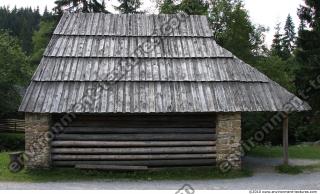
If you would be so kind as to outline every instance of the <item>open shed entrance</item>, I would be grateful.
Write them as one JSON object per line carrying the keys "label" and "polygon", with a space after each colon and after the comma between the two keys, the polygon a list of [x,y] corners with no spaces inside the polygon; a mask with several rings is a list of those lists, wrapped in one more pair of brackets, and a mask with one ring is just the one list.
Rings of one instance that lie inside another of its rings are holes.
{"label": "open shed entrance", "polygon": [[[150,114],[131,115],[117,114],[110,115],[106,114],[79,114],[68,126],[64,128],[64,132],[60,134],[56,134],[54,139],[51,143],[51,154],[52,164],[55,166],[74,167],[86,165],[105,165],[128,166],[134,166],[150,168],[193,166],[213,166],[216,162],[216,151],[215,147],[216,143],[215,124],[216,116],[213,114],[158,114],[154,115]],[[53,115],[53,122],[60,122],[62,115]]]}

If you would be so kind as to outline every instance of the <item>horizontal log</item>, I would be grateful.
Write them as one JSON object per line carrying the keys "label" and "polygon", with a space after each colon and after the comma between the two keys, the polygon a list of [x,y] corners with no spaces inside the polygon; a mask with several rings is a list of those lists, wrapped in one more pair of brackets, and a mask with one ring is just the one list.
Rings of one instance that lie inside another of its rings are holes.
{"label": "horizontal log", "polygon": [[85,164],[78,164],[74,166],[76,167],[74,168],[83,169],[101,170],[148,170],[148,167],[146,166],[137,166],[117,165],[103,165]]}
{"label": "horizontal log", "polygon": [[[81,115],[77,114],[76,116],[68,126],[81,126],[86,127],[86,126],[115,127],[150,127],[208,127],[213,128],[215,125],[215,114],[191,114],[161,115],[154,115],[148,114],[134,115],[130,114],[126,115],[125,114],[117,115],[111,115],[113,114],[105,115],[101,114],[101,115],[96,114],[94,115]],[[59,122],[61,118],[61,114],[59,117],[54,116],[54,121]]]}
{"label": "horizontal log", "polygon": [[213,166],[217,163],[215,159],[187,159],[185,160],[136,160],[116,161],[54,161],[52,162],[53,166],[68,167],[70,167],[81,164],[100,165],[125,165],[138,166],[159,167],[163,167],[170,166],[174,167],[183,166]]}
{"label": "horizontal log", "polygon": [[89,127],[87,126],[94,127],[110,127],[121,128],[132,127],[137,128],[141,127],[150,128],[154,127],[165,128],[169,127],[176,128],[184,127],[197,128],[214,128],[215,124],[210,121],[211,122],[205,121],[201,122],[183,121],[178,122],[172,121],[144,121],[122,120],[118,122],[98,121],[92,121],[92,122],[81,120],[83,121],[74,121],[68,125],[71,127]]}
{"label": "horizontal log", "polygon": [[52,153],[63,154],[115,154],[125,154],[127,153],[132,154],[136,154],[167,153],[215,153],[216,149],[214,146],[202,146],[200,147],[152,147],[144,148],[146,147],[140,148],[52,148]]}
{"label": "horizontal log", "polygon": [[142,160],[147,159],[151,160],[160,159],[190,159],[205,158],[209,158],[213,159],[216,158],[216,154],[158,154],[138,155],[139,154],[133,155],[68,155],[52,154],[51,158],[53,159],[51,160]]}
{"label": "horizontal log", "polygon": [[173,140],[194,140],[192,141],[201,140],[215,140],[217,135],[213,134],[161,134],[98,134],[94,135],[84,134],[59,134],[55,136],[55,140],[88,140],[93,141],[91,140],[112,141],[137,141],[141,140],[154,141],[160,140],[158,141]]}
{"label": "horizontal log", "polygon": [[155,134],[161,133],[159,134],[166,133],[203,133],[207,134],[214,133],[216,129],[212,128],[162,128],[120,128],[100,127],[93,127],[89,126],[91,127],[66,127],[63,132],[64,133],[68,134],[73,133],[91,133],[89,134],[96,133],[114,133],[118,134],[125,133],[139,133],[144,134],[142,133],[151,134]]}
{"label": "horizontal log", "polygon": [[66,147],[70,146],[75,147],[140,147],[161,146],[212,146],[216,145],[216,141],[52,141],[51,145],[54,147]]}
{"label": "horizontal log", "polygon": [[[74,121],[100,121],[104,122],[123,121],[133,121],[131,120],[138,121],[190,121],[194,122],[211,121],[213,124],[215,121],[216,114],[180,114],[182,113],[174,114],[149,114],[133,114],[129,113],[131,114],[117,114],[119,115],[113,114],[76,114],[75,117]],[[61,115],[53,115],[53,119],[58,121],[66,115],[63,114],[59,114]]]}

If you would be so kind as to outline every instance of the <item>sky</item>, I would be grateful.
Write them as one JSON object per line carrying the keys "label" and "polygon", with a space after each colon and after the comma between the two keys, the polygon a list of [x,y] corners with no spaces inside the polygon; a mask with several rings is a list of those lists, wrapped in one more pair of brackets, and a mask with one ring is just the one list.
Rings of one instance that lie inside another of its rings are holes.
{"label": "sky", "polygon": [[[286,17],[290,14],[293,18],[294,22],[297,28],[299,21],[296,13],[298,8],[300,4],[303,4],[303,0],[244,0],[245,7],[249,12],[250,17],[254,24],[262,25],[270,29],[266,34],[266,43],[269,47],[272,42],[274,32],[274,28],[277,23],[281,22],[282,26],[284,25]],[[54,0],[0,0],[0,6],[4,6],[2,5],[13,7],[15,6],[20,7],[30,7],[30,6],[34,8],[38,7],[42,13],[46,5],[50,11],[54,6]],[[147,13],[155,13],[155,0],[141,0],[142,4],[142,10],[147,10]],[[115,0],[106,0],[106,4],[110,5],[108,10],[113,11],[113,5],[117,5],[119,3]]]}

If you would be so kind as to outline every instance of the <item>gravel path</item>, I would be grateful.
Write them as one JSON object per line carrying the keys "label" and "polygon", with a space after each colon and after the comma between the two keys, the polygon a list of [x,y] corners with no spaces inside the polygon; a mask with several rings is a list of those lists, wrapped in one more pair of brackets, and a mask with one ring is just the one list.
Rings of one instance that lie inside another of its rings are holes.
{"label": "gravel path", "polygon": [[[210,180],[188,181],[92,181],[70,182],[59,182],[37,183],[26,183],[4,182],[0,182],[0,189],[111,189],[109,190],[118,189],[164,189],[177,190],[187,183],[195,189],[270,189],[315,189],[320,190],[320,172],[305,173],[297,175],[287,175],[275,173],[273,166],[278,165],[282,161],[279,159],[245,158],[245,164],[254,170],[254,174],[252,177],[223,180]],[[312,164],[320,161],[308,160],[292,160],[292,164]]]}

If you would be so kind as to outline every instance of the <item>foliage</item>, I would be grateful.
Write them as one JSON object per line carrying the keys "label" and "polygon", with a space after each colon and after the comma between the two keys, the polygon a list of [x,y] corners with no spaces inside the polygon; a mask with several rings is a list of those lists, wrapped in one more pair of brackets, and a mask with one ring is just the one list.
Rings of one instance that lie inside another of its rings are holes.
{"label": "foliage", "polygon": [[244,7],[242,1],[226,0],[218,0],[214,2],[212,7],[209,11],[209,19],[212,26],[215,40],[222,46],[234,54],[241,59],[245,61],[250,63],[254,63],[254,57],[260,55],[266,51],[266,48],[264,44],[264,38],[263,34],[267,29],[261,26],[257,26],[253,25],[251,21],[247,11]]}
{"label": "foliage", "polygon": [[209,5],[206,1],[200,0],[182,0],[178,7],[179,10],[184,12],[189,15],[207,15],[207,12]]}
{"label": "foliage", "polygon": [[311,142],[319,141],[320,137],[320,128],[318,124],[310,123],[312,124],[306,125],[302,125],[298,127],[297,128],[295,132],[295,138],[296,138],[298,142],[300,142],[313,141]]}
{"label": "foliage", "polygon": [[132,13],[139,13],[138,9],[140,8],[141,4],[140,0],[118,0],[120,1],[120,5],[115,7],[117,11],[118,10],[121,13],[125,14]]}
{"label": "foliage", "polygon": [[170,0],[165,0],[161,2],[160,3],[159,7],[160,13],[167,14],[173,14],[179,12],[183,12],[189,15],[207,15],[208,13],[209,4],[207,1],[199,0],[183,0],[179,2],[180,1]]}
{"label": "foliage", "polygon": [[46,20],[41,21],[39,30],[34,32],[32,39],[33,45],[33,52],[31,56],[31,60],[32,64],[37,65],[39,64],[46,47],[49,42],[50,39],[56,25],[56,21],[54,20],[50,20],[46,19]]}
{"label": "foliage", "polygon": [[[299,17],[303,23],[308,27],[306,28],[302,28],[299,32],[299,36],[297,40],[297,49],[296,53],[297,59],[301,65],[301,69],[297,72],[296,77],[296,85],[299,91],[308,91],[303,97],[308,101],[312,108],[312,113],[308,116],[310,117],[311,125],[319,125],[320,121],[320,103],[319,98],[320,92],[319,88],[320,84],[320,24],[320,1],[316,0],[305,0],[305,6],[301,6],[298,12]],[[318,127],[314,130],[320,130],[320,127]],[[320,140],[320,135],[316,137]]]}
{"label": "foliage", "polygon": [[29,65],[27,56],[24,53],[19,45],[18,41],[5,32],[0,32],[0,54],[1,52],[0,59],[0,89],[1,87],[0,94],[0,116],[6,113],[16,111],[19,103],[20,95],[19,87],[26,85],[31,75],[32,70]]}
{"label": "foliage", "polygon": [[30,8],[22,8],[18,9],[15,7],[11,10],[7,7],[0,7],[0,29],[4,29],[8,31],[11,36],[15,36],[16,37],[20,40],[23,51],[27,53],[28,54],[30,54],[32,50],[32,35],[33,31],[38,29],[38,26],[40,21],[40,17],[39,10],[33,10]]}
{"label": "foliage", "polygon": [[100,12],[109,13],[106,9],[104,0],[101,1],[103,2],[98,2],[98,0],[57,0],[55,1],[56,7],[53,9],[56,14],[61,15],[62,15],[63,11],[67,10],[70,11],[75,12],[79,11],[88,13],[89,12]]}
{"label": "foliage", "polygon": [[[320,146],[318,145],[296,145],[292,146],[289,146],[289,157],[291,158],[304,159],[320,159]],[[283,156],[283,150],[282,146],[256,146],[246,154],[250,155],[248,156],[264,157],[279,158]]]}
{"label": "foliage", "polygon": [[24,150],[25,142],[24,137],[24,133],[0,133],[0,152],[7,151],[13,151]]}
{"label": "foliage", "polygon": [[177,13],[178,9],[178,7],[174,2],[173,0],[164,0],[164,1],[161,5],[160,3],[159,11],[160,9],[160,13],[165,14],[173,14]]}
{"label": "foliage", "polygon": [[290,91],[293,92],[295,91],[295,87],[294,82],[295,76],[294,72],[298,66],[297,62],[295,62],[293,58],[290,60],[286,61],[277,56],[271,56],[267,57],[260,57],[257,61],[255,65],[255,67],[266,75],[271,78],[276,82]]}

